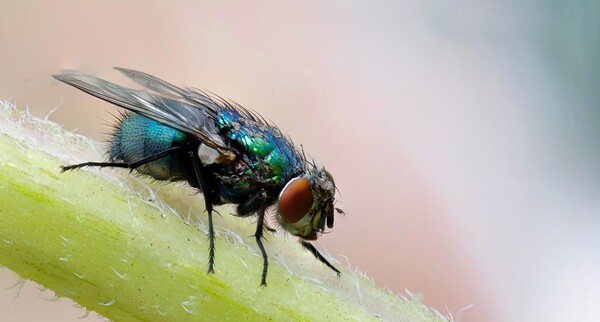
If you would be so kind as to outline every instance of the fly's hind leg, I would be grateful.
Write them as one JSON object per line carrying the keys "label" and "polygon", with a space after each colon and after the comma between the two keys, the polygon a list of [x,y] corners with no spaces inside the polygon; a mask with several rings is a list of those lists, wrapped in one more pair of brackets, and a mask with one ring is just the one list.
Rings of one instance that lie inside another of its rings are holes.
{"label": "fly's hind leg", "polygon": [[176,152],[182,148],[178,146],[175,146],[155,154],[130,163],[124,162],[88,162],[72,165],[65,166],[61,166],[61,172],[68,171],[84,167],[109,167],[128,168],[132,170],[140,166],[160,159]]}

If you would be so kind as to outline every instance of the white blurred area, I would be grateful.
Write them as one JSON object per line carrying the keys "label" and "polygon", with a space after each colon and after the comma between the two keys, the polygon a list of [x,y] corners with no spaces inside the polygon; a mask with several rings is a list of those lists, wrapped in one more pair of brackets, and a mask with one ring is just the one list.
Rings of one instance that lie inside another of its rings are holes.
{"label": "white blurred area", "polygon": [[[317,242],[335,255],[342,254],[376,280],[396,292],[410,291],[421,293],[426,304],[464,321],[591,321],[600,319],[596,306],[600,299],[600,144],[600,1],[447,1],[266,1],[174,2],[124,1],[0,1],[0,99],[9,99],[41,116],[60,104],[52,118],[66,127],[100,139],[113,107],[51,80],[49,75],[65,68],[75,68],[118,82],[128,83],[110,68],[115,65],[143,70],[178,84],[207,89],[250,107],[273,121],[333,173],[342,195],[340,206],[348,215],[337,219],[335,230]],[[14,290],[0,290],[0,312],[14,312],[13,321],[35,321],[34,299],[26,304],[13,300]],[[65,313],[64,305],[47,315],[57,322],[79,317],[80,309]]]}

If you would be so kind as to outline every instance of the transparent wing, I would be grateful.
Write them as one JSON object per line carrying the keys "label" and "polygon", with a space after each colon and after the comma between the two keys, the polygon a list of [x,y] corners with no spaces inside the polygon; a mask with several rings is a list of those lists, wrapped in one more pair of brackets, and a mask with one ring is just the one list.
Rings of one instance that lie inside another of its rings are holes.
{"label": "transparent wing", "polygon": [[165,96],[181,100],[187,103],[192,107],[194,107],[209,111],[214,117],[218,111],[224,107],[223,104],[207,94],[201,91],[180,88],[154,76],[143,72],[120,67],[114,67],[114,68],[133,81],[146,88]]}
{"label": "transparent wing", "polygon": [[137,83],[156,93],[143,90],[130,89],[104,80],[94,76],[88,75],[72,70],[67,70],[52,76],[58,80],[77,88],[87,93],[111,103],[147,117],[161,123],[196,137],[206,145],[214,149],[227,159],[232,159],[236,156],[226,145],[218,133],[215,120],[218,112],[221,108],[219,104],[203,93],[179,88],[155,77],[144,73],[121,68],[116,69]]}
{"label": "transparent wing", "polygon": [[167,97],[173,98],[187,103],[192,107],[210,111],[215,115],[222,109],[230,110],[234,110],[247,119],[260,123],[274,127],[256,113],[249,110],[232,101],[223,98],[213,93],[193,88],[180,88],[154,76],[143,72],[120,67],[114,67],[114,68],[133,81],[144,87]]}

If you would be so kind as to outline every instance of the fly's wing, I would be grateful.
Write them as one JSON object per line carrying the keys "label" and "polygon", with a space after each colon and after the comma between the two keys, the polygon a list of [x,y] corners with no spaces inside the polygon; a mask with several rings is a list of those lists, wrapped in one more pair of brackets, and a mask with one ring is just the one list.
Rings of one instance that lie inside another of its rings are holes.
{"label": "fly's wing", "polygon": [[[229,149],[218,134],[215,121],[220,106],[209,97],[197,92],[193,92],[180,88],[147,74],[130,70],[117,68],[124,74],[139,84],[157,93],[157,94],[142,90],[130,89],[104,80],[97,77],[70,70],[52,76],[56,79],[101,99],[147,117],[161,123],[196,137],[206,145],[216,150],[224,157],[231,160],[235,158],[234,152]],[[190,99],[195,96],[195,100]]]}
{"label": "fly's wing", "polygon": [[223,108],[223,102],[219,102],[202,91],[186,89],[180,88],[154,76],[143,72],[120,67],[114,67],[114,68],[133,81],[146,88],[165,96],[182,100],[192,106],[200,107],[211,112],[213,117],[216,117],[216,113]]}

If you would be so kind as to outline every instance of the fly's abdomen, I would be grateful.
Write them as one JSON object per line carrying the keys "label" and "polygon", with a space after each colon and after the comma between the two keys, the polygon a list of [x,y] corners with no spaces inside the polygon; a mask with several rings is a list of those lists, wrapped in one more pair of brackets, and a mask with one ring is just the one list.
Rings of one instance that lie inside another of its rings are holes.
{"label": "fly's abdomen", "polygon": [[[121,161],[129,163],[151,156],[179,144],[185,139],[186,135],[179,131],[137,114],[125,114],[121,120],[114,134],[113,140],[108,154],[111,161]],[[172,181],[185,180],[186,176],[179,154],[173,154],[155,161],[142,165],[135,169],[139,173],[150,176],[158,180],[168,180]]]}

